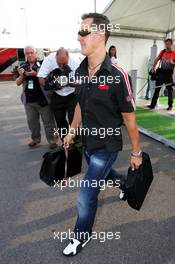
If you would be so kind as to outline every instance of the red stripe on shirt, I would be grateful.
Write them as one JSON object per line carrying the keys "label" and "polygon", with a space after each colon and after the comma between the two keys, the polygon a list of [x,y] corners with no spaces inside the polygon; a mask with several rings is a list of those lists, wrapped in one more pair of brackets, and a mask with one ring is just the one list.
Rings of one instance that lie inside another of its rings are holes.
{"label": "red stripe on shirt", "polygon": [[119,65],[116,64],[111,64],[122,73],[124,77],[128,91],[129,94],[133,93],[132,92],[129,80],[127,73],[121,68],[117,66]]}

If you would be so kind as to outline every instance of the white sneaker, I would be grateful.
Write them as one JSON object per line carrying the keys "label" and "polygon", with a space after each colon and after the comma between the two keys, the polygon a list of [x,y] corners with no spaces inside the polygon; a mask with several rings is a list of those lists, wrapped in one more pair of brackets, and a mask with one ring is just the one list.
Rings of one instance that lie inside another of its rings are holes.
{"label": "white sneaker", "polygon": [[71,239],[70,242],[63,251],[63,255],[68,256],[74,256],[78,254],[82,249],[91,239],[91,237],[88,238],[88,239],[82,242],[76,239]]}
{"label": "white sneaker", "polygon": [[126,195],[124,191],[122,190],[121,190],[119,195],[119,199],[122,200],[126,201],[124,200],[126,200]]}

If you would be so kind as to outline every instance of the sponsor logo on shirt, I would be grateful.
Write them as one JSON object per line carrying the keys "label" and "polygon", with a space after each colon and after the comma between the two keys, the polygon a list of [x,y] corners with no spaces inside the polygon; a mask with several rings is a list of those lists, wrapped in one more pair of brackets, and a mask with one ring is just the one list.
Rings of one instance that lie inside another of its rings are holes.
{"label": "sponsor logo on shirt", "polygon": [[103,90],[108,90],[109,88],[109,86],[108,85],[104,85],[100,84],[99,86],[98,84],[98,89]]}

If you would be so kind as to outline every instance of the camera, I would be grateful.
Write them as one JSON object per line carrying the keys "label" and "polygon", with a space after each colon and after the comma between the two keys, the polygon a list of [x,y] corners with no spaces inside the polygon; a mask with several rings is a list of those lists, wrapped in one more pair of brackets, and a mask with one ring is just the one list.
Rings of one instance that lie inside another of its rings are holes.
{"label": "camera", "polygon": [[70,75],[72,71],[70,67],[68,65],[64,65],[63,68],[58,68],[54,70],[50,73],[46,79],[45,86],[44,85],[44,90],[48,91],[51,90],[60,90],[69,85],[70,85],[69,83],[70,79]]}

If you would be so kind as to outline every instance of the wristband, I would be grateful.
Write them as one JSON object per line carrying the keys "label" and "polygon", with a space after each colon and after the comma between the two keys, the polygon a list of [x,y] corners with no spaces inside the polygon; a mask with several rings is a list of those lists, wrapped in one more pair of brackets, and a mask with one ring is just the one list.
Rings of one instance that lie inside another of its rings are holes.
{"label": "wristband", "polygon": [[142,157],[142,151],[138,151],[140,152],[131,152],[131,156],[134,157]]}

